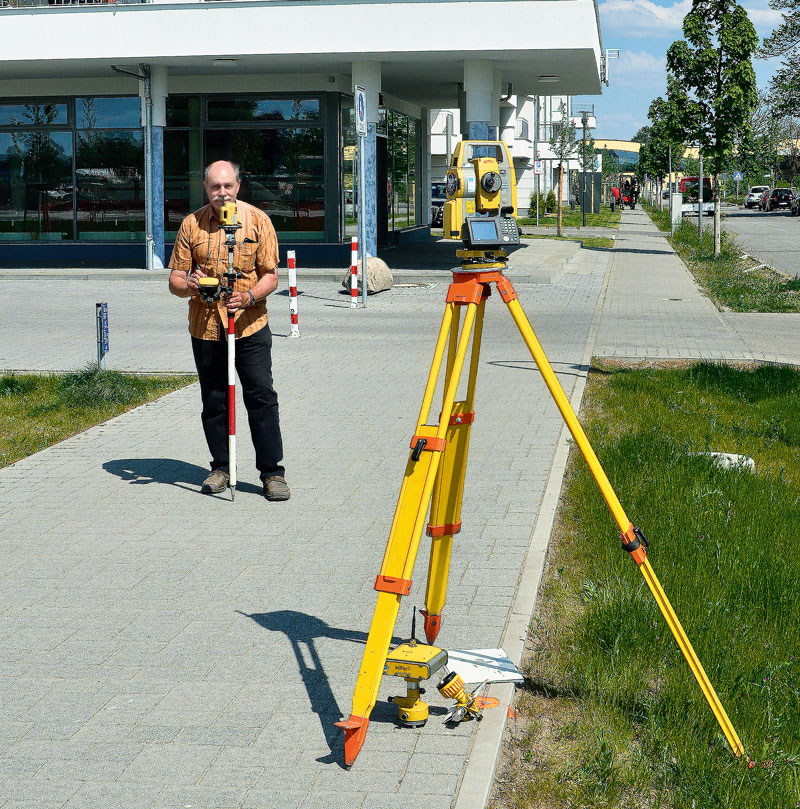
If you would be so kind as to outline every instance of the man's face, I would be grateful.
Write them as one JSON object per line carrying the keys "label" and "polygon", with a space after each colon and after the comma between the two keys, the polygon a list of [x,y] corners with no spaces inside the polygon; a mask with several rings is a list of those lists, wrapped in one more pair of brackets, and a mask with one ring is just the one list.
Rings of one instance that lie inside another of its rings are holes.
{"label": "man's face", "polygon": [[225,161],[218,161],[210,166],[208,173],[208,179],[203,183],[210,203],[218,216],[222,205],[227,202],[236,201],[240,185],[236,178],[233,166]]}

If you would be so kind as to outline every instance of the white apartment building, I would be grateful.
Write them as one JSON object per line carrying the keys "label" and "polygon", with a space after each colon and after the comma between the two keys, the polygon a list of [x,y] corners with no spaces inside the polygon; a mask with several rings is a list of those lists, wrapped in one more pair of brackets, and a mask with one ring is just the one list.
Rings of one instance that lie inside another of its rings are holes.
{"label": "white apartment building", "polygon": [[[513,95],[499,96],[497,134],[489,133],[506,143],[513,158],[518,188],[518,206],[522,215],[527,214],[531,196],[537,189],[537,180],[532,162],[538,158],[542,160],[544,171],[538,181],[538,191],[546,195],[551,189],[558,192],[558,165],[549,143],[554,123],[560,123],[564,114],[576,125],[578,138],[582,130],[582,116],[574,107],[573,96],[551,96]],[[431,139],[431,181],[441,180],[445,176],[448,156],[463,135],[460,126],[462,109],[432,110],[430,119]],[[567,203],[570,198],[570,176],[581,169],[577,157],[565,161],[562,188],[562,199]],[[587,131],[596,129],[596,116],[588,115]],[[449,133],[450,150],[446,147]]]}
{"label": "white apartment building", "polygon": [[[368,132],[364,142],[367,251],[374,255],[379,245],[424,239],[430,232],[430,178],[439,157],[431,152],[430,110],[461,109],[458,128],[473,137],[487,137],[491,127],[513,143],[518,166],[527,166],[535,151],[534,99],[556,91],[564,96],[600,93],[603,54],[597,0],[155,0],[136,1],[2,0],[0,15],[4,46],[0,53],[0,266],[144,266],[147,236],[156,261],[167,261],[181,218],[203,204],[203,168],[214,159],[231,159],[242,165],[242,198],[266,210],[275,225],[282,251],[295,248],[300,265],[348,261],[349,235],[357,230],[353,85],[366,88]],[[498,30],[487,51],[486,25]],[[523,188],[530,173],[521,169]]]}

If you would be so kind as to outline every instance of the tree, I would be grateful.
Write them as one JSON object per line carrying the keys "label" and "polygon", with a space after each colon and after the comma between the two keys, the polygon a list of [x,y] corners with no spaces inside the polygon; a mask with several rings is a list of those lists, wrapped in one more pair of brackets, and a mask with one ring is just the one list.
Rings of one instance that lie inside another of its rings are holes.
{"label": "tree", "polygon": [[[720,228],[719,175],[724,163],[732,154],[738,141],[749,128],[751,115],[757,103],[756,81],[751,58],[758,45],[758,37],[745,9],[734,0],[693,0],[692,7],[683,21],[684,40],[675,41],[667,51],[668,85],[668,99],[675,113],[675,126],[688,141],[697,141],[714,177],[714,256],[720,255]],[[702,217],[702,205],[698,213]]]}
{"label": "tree", "polygon": [[[660,192],[664,179],[670,170],[670,150],[675,161],[679,160],[684,153],[685,147],[680,138],[677,111],[670,102],[658,97],[651,102],[648,112],[648,117],[651,122],[646,143],[642,144],[639,163],[643,170],[649,177],[657,179]],[[659,192],[658,199],[658,207],[661,203],[661,196]]]}
{"label": "tree", "polygon": [[763,42],[758,55],[764,58],[783,57],[782,63],[771,79],[771,88],[776,102],[782,112],[791,113],[800,108],[800,73],[797,66],[800,59],[800,0],[770,0],[769,4],[772,9],[783,12],[783,21]]}
{"label": "tree", "polygon": [[558,162],[557,228],[557,234],[562,236],[562,196],[563,168],[564,164],[578,150],[578,143],[576,139],[576,125],[567,117],[565,105],[562,101],[561,108],[561,121],[553,124],[550,140],[550,146]]}

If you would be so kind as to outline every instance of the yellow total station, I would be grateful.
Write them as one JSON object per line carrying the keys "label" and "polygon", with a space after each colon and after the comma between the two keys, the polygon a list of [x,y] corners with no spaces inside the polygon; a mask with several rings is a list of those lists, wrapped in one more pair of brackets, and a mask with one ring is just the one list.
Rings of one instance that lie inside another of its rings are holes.
{"label": "yellow total station", "polygon": [[463,240],[465,219],[469,216],[504,217],[517,217],[517,192],[514,166],[506,144],[501,141],[467,141],[457,143],[452,160],[447,172],[446,185],[447,201],[444,206],[443,221],[445,238]]}

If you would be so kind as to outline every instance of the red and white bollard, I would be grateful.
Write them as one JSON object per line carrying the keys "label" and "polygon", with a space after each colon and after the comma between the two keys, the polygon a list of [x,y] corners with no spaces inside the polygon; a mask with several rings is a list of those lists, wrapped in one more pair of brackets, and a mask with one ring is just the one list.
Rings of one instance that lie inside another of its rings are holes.
{"label": "red and white bollard", "polygon": [[296,256],[295,251],[287,251],[287,257],[289,281],[289,293],[290,297],[289,302],[291,329],[289,336],[293,338],[300,336],[298,314],[297,289],[296,264]]}
{"label": "red and white bollard", "polygon": [[354,236],[351,239],[351,308],[358,308],[358,237]]}
{"label": "red and white bollard", "polygon": [[234,501],[237,481],[236,474],[237,463],[236,450],[235,388],[235,319],[234,312],[228,310],[228,319],[227,351],[228,355],[228,405],[229,459],[229,484],[231,492],[231,500]]}

